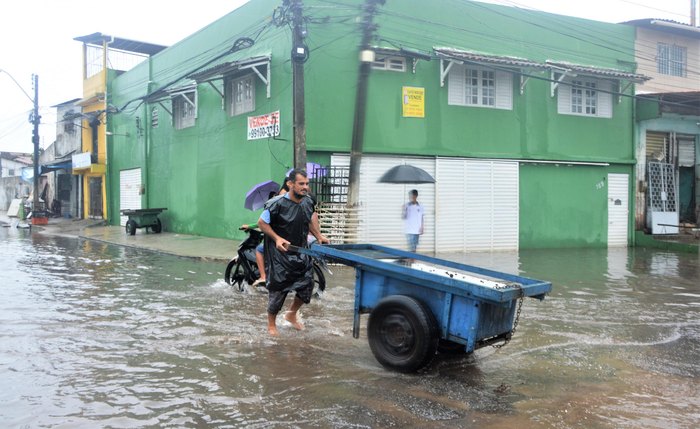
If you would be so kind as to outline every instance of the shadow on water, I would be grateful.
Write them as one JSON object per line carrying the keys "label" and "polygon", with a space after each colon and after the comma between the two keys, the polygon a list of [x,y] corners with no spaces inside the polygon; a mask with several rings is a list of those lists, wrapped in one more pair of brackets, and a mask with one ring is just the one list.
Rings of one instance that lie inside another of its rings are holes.
{"label": "shadow on water", "polygon": [[253,291],[237,293],[222,281],[223,264],[197,261],[104,244],[0,229],[0,269],[4,275],[0,291],[0,374],[5,388],[0,393],[0,427],[354,427],[489,427],[494,428],[563,427],[692,427],[699,419],[700,289],[698,256],[638,249],[533,250],[517,253],[446,254],[441,257],[552,281],[555,289],[545,301],[526,300],[519,331],[508,347],[482,349],[467,358],[440,356],[418,375],[403,375],[384,370],[372,357],[363,329],[360,340],[352,339],[353,271],[335,266],[325,298],[302,309],[307,329],[300,333],[282,323],[280,339],[269,339],[264,328],[266,295]]}

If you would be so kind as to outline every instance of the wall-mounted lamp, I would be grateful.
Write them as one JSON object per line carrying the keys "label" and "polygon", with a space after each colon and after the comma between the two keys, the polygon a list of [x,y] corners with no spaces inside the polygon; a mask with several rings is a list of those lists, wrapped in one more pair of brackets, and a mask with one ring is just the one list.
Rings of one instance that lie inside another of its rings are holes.
{"label": "wall-mounted lamp", "polygon": [[108,136],[121,136],[130,137],[130,134],[128,132],[123,134],[110,132],[111,131],[107,131],[105,134]]}

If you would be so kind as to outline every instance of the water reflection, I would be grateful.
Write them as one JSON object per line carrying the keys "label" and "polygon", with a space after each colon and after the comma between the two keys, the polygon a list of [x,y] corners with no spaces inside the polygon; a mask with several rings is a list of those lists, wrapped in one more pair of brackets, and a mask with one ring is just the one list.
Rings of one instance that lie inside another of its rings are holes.
{"label": "water reflection", "polygon": [[236,293],[221,280],[223,264],[193,261],[94,242],[0,230],[0,269],[4,276],[0,291],[0,374],[4,388],[0,393],[0,420],[2,427],[431,427],[692,427],[700,412],[697,357],[700,353],[700,287],[697,256],[640,249],[586,249],[440,256],[475,265],[551,280],[555,290],[544,302],[526,300],[519,332],[510,345],[500,350],[483,349],[466,358],[442,356],[418,376],[385,372],[372,357],[363,331],[360,341],[351,338],[354,272],[336,267],[323,300],[304,308],[305,333],[281,325],[281,338],[272,340],[265,335],[265,295],[256,292]]}

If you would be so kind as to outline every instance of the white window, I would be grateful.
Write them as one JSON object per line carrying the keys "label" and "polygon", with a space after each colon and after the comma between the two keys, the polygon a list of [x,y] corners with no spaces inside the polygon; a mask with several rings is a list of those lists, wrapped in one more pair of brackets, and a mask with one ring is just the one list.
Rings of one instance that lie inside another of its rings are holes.
{"label": "white window", "polygon": [[176,129],[182,129],[194,126],[197,113],[197,96],[196,89],[194,89],[189,91],[176,93],[171,95],[173,111],[172,111],[175,130]]}
{"label": "white window", "polygon": [[449,72],[448,81],[448,105],[473,106],[493,108],[512,110],[513,86],[511,73],[478,66],[467,66],[454,64]]}
{"label": "white window", "polygon": [[666,43],[658,43],[657,48],[657,72],[661,74],[682,77],[687,77],[687,48],[682,46],[665,44]]}
{"label": "white window", "polygon": [[241,77],[228,80],[226,95],[228,100],[228,112],[230,116],[234,116],[253,111],[255,110],[255,76],[251,74]]}
{"label": "white window", "polygon": [[406,69],[406,58],[402,57],[392,56],[387,56],[377,55],[372,63],[372,69],[381,70],[387,70],[400,72],[404,72]]}
{"label": "white window", "polygon": [[611,118],[612,116],[612,84],[608,81],[586,78],[577,78],[571,79],[567,78],[557,87],[558,105],[558,114],[564,114]]}

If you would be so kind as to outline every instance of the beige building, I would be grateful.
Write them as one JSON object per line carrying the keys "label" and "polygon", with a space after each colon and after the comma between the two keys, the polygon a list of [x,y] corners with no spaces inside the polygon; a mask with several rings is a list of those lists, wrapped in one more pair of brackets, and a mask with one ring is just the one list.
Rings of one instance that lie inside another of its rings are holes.
{"label": "beige building", "polygon": [[638,63],[637,72],[653,78],[636,86],[637,101],[635,114],[636,124],[636,167],[635,174],[637,179],[635,225],[636,229],[657,234],[678,234],[683,227],[697,225],[700,216],[700,28],[671,21],[652,19],[644,19],[625,23],[636,27],[635,56]]}
{"label": "beige building", "polygon": [[665,20],[649,19],[644,19],[625,23],[636,27],[636,38],[635,47],[638,66],[637,72],[653,78],[636,86],[637,94],[700,91],[700,28]]}

